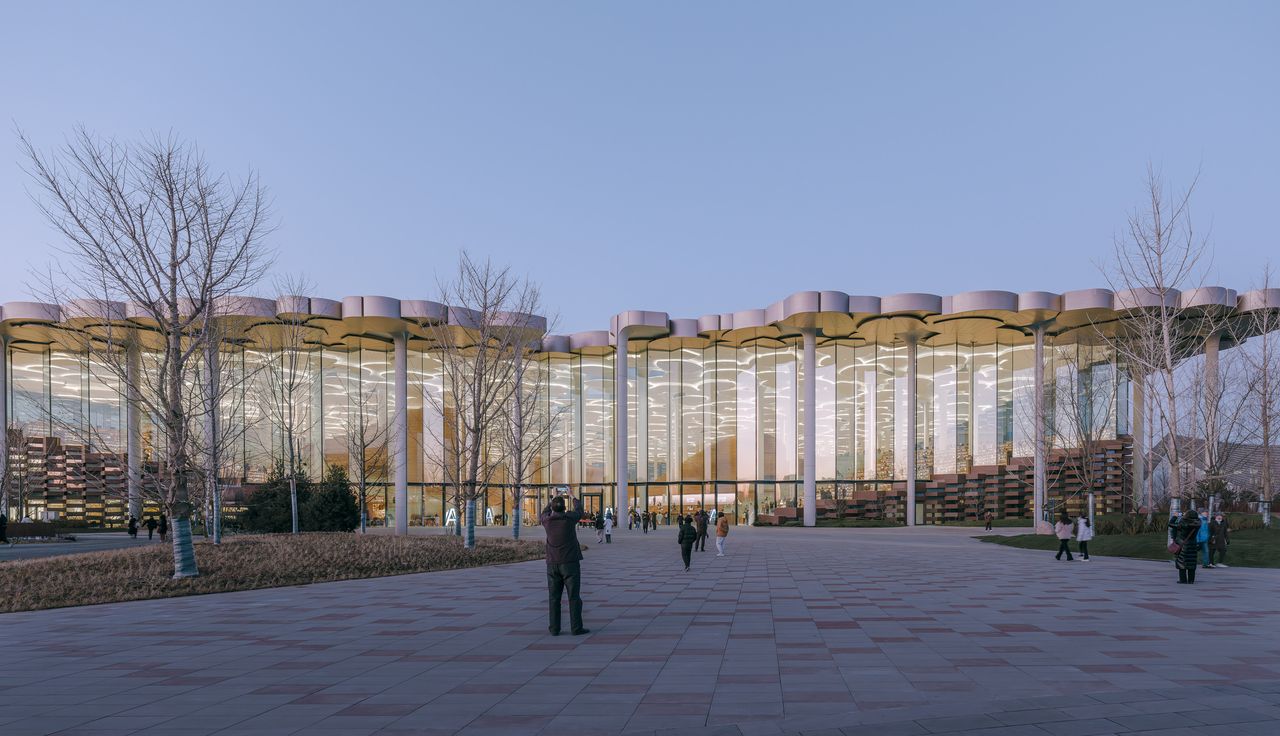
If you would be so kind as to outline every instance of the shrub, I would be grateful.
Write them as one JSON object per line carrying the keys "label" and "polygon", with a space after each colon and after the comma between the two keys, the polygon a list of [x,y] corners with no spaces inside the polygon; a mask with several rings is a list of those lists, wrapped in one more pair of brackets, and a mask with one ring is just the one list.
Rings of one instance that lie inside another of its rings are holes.
{"label": "shrub", "polygon": [[359,508],[355,497],[351,490],[348,475],[344,468],[334,463],[327,467],[325,475],[316,488],[312,490],[308,499],[302,510],[303,527],[308,531],[343,532],[351,532],[359,526]]}
{"label": "shrub", "polygon": [[[277,462],[265,483],[252,493],[247,500],[246,507],[239,520],[241,526],[248,531],[271,533],[283,533],[292,531],[292,509],[288,475],[282,462]],[[296,487],[300,528],[307,529],[302,524],[302,510],[308,502],[311,491],[311,483],[304,474],[299,474],[296,479]]]}

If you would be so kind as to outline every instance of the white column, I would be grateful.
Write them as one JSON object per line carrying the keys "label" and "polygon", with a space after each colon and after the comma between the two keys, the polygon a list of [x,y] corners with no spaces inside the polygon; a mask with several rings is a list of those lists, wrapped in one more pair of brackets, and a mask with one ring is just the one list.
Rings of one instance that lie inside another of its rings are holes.
{"label": "white column", "polygon": [[1131,491],[1135,507],[1144,505],[1147,501],[1145,494],[1146,458],[1145,393],[1145,378],[1141,376],[1132,377],[1130,384],[1132,388],[1131,421],[1131,430],[1133,439],[1132,462],[1132,487]]}
{"label": "white column", "polygon": [[1033,390],[1034,402],[1033,447],[1034,456],[1033,499],[1035,519],[1035,529],[1040,533],[1048,533],[1051,529],[1045,514],[1047,499],[1046,454],[1044,431],[1045,421],[1044,372],[1044,344],[1046,329],[1045,325],[1041,324],[1034,327],[1034,364],[1033,368],[1034,382]]}
{"label": "white column", "polygon": [[127,489],[129,514],[141,520],[142,506],[141,483],[142,477],[141,421],[140,416],[141,400],[138,388],[141,380],[140,347],[136,342],[130,342],[126,349],[126,411],[127,433],[126,445],[127,459]]}
{"label": "white column", "polygon": [[908,411],[906,431],[907,438],[906,445],[907,458],[906,469],[907,476],[906,481],[906,516],[907,526],[915,526],[916,501],[917,447],[917,358],[918,338],[914,335],[906,338],[907,366],[907,402]]}
{"label": "white column", "polygon": [[625,330],[619,329],[616,339],[615,366],[615,446],[614,471],[616,488],[615,497],[615,506],[619,520],[629,512],[628,493],[628,351]]}
{"label": "white column", "polygon": [[393,422],[394,480],[395,487],[394,504],[395,534],[400,535],[408,535],[408,467],[407,384],[407,334],[401,333],[394,337],[394,418]]}
{"label": "white column", "polygon": [[801,330],[803,337],[803,366],[805,383],[803,404],[804,414],[804,425],[803,496],[804,500],[803,523],[806,527],[816,527],[816,338],[817,330],[813,328],[806,328]]}
{"label": "white column", "polygon": [[1205,345],[1204,358],[1205,442],[1204,446],[1206,471],[1218,472],[1212,466],[1216,455],[1218,436],[1217,413],[1220,395],[1219,378],[1219,349],[1222,335],[1215,333],[1207,338]]}

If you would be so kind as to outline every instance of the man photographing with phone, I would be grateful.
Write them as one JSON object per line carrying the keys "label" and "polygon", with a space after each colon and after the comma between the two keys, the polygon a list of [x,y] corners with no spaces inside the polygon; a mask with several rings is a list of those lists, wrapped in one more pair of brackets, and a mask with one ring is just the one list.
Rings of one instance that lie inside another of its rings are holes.
{"label": "man photographing with phone", "polygon": [[561,598],[567,587],[569,601],[571,632],[575,636],[589,633],[582,623],[582,600],[580,596],[580,564],[582,553],[576,534],[576,528],[583,515],[583,503],[581,498],[573,498],[573,511],[567,511],[567,495],[556,495],[540,514],[540,522],[546,532],[546,554],[549,601],[549,633],[557,637],[561,632]]}

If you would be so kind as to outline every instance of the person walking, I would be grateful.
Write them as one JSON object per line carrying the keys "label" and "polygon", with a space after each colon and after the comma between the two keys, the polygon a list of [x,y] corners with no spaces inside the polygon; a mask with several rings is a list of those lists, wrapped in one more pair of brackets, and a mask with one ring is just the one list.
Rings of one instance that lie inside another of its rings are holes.
{"label": "person walking", "polygon": [[148,534],[148,540],[152,540],[157,526],[157,523],[154,517],[148,516],[143,525],[147,528]]}
{"label": "person walking", "polygon": [[1053,530],[1059,541],[1059,547],[1055,559],[1060,560],[1065,552],[1067,561],[1073,561],[1073,557],[1070,550],[1069,543],[1073,535],[1073,522],[1064,508]]}
{"label": "person walking", "polygon": [[[1209,567],[1229,567],[1225,562],[1229,540],[1229,526],[1226,518],[1223,513],[1217,512],[1209,524]],[[1217,562],[1213,561],[1216,554]]]}
{"label": "person walking", "polygon": [[130,537],[135,540],[137,539],[139,524],[137,518],[131,514],[127,523],[127,530]]}
{"label": "person walking", "polygon": [[1199,553],[1198,535],[1200,526],[1200,519],[1194,511],[1188,511],[1179,517],[1171,518],[1168,524],[1171,540],[1169,550],[1173,555],[1179,575],[1178,584],[1194,584]]}
{"label": "person walking", "polygon": [[593,518],[592,525],[596,531],[597,537],[597,542],[603,544],[604,542],[604,535],[605,521],[602,514],[596,513]]}
{"label": "person walking", "polygon": [[994,516],[992,512],[988,510],[985,515],[985,527],[984,527],[986,531],[991,531],[993,523]]}
{"label": "person walking", "polygon": [[1076,537],[1081,558],[1084,561],[1089,561],[1088,542],[1093,538],[1094,534],[1088,514],[1086,513],[1078,517],[1075,524]]}
{"label": "person walking", "polygon": [[169,522],[165,514],[161,512],[157,530],[162,544],[166,541],[169,528]]}
{"label": "person walking", "polygon": [[576,528],[583,515],[583,503],[580,497],[574,499],[574,511],[567,511],[566,496],[555,496],[539,515],[540,524],[544,527],[546,538],[546,554],[549,612],[548,629],[552,636],[559,636],[561,632],[561,600],[566,591],[568,595],[571,633],[576,636],[590,633],[583,625],[582,612],[583,603],[580,594],[582,549],[577,538]]}
{"label": "person walking", "polygon": [[604,542],[607,544],[611,544],[611,536],[614,525],[614,519],[612,514],[606,514],[604,518],[603,532],[604,538]]}
{"label": "person walking", "polygon": [[686,516],[679,520],[678,544],[680,545],[682,558],[684,563],[684,568],[687,573],[690,570],[691,554],[695,542],[697,538],[697,532],[694,525],[693,517]]}
{"label": "person walking", "polygon": [[724,557],[724,547],[727,536],[729,532],[729,520],[727,514],[722,514],[717,518],[716,525],[716,539],[717,557]]}
{"label": "person walking", "polygon": [[1211,563],[1209,539],[1210,534],[1208,512],[1206,509],[1201,509],[1198,514],[1199,527],[1197,533],[1197,540],[1200,550],[1200,563],[1206,568],[1212,567]]}
{"label": "person walking", "polygon": [[705,511],[699,510],[695,516],[696,532],[696,548],[700,551],[705,551],[705,546],[708,533],[708,516]]}

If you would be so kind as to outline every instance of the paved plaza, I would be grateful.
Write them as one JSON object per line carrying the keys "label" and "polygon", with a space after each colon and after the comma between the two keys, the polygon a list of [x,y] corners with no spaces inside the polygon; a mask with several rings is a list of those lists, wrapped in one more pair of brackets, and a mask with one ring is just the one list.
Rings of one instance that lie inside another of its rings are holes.
{"label": "paved plaza", "polygon": [[682,571],[673,528],[657,534],[621,531],[612,545],[596,545],[590,532],[584,565],[587,637],[547,636],[542,563],[0,616],[0,734],[432,734],[636,733],[707,734],[933,734],[1069,736],[1136,732],[1243,736],[1280,733],[1280,572],[1237,568],[1203,571],[1197,586],[1179,586],[1168,563],[1096,558],[1091,562],[1055,562],[1050,554],[978,543],[972,529],[733,529],[726,558],[695,552],[693,573]]}

